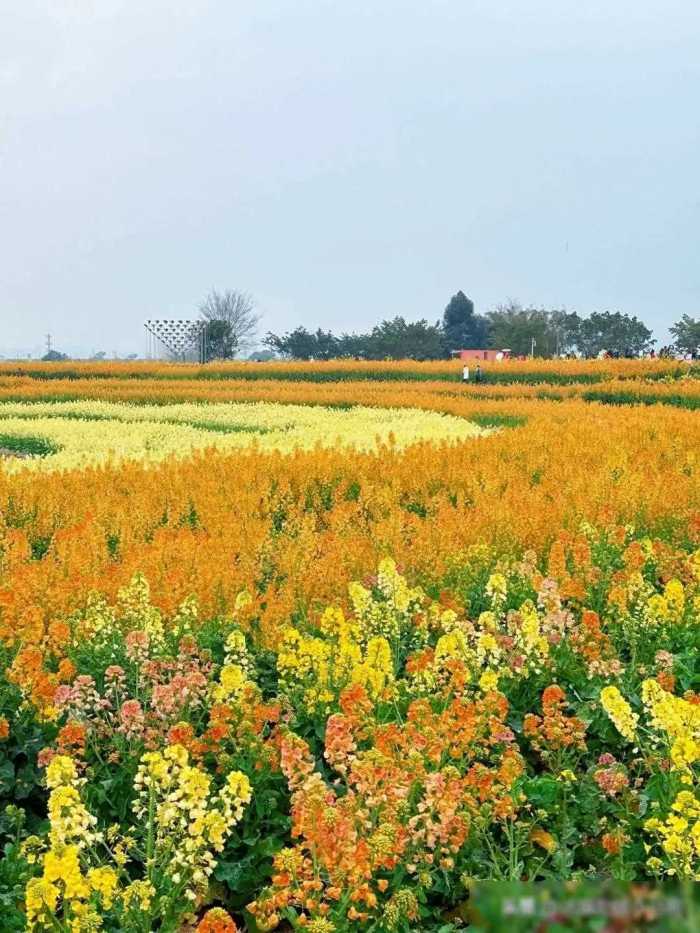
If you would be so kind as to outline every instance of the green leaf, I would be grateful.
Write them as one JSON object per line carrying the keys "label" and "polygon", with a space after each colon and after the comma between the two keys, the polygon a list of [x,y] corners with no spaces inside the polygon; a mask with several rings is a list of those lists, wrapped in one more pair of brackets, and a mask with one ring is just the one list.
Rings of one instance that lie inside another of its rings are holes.
{"label": "green leaf", "polygon": [[7,760],[0,764],[0,793],[4,794],[8,794],[12,791],[15,780],[15,769],[13,763]]}

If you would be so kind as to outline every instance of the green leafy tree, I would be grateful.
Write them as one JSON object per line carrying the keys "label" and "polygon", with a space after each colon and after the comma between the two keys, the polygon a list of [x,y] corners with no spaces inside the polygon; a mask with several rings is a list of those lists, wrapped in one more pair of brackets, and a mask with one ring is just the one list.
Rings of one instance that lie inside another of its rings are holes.
{"label": "green leafy tree", "polygon": [[618,312],[595,312],[588,317],[582,320],[577,341],[580,351],[587,356],[596,356],[603,350],[623,356],[637,356],[651,349],[654,342],[651,331],[636,317]]}
{"label": "green leafy tree", "polygon": [[407,322],[401,315],[391,320],[385,320],[374,327],[367,341],[367,358],[376,360],[385,359],[404,359],[425,360],[442,358],[444,350],[443,336],[439,325],[431,325],[425,320],[414,322]]}
{"label": "green leafy tree", "polygon": [[576,312],[568,312],[564,310],[554,310],[549,313],[549,328],[550,334],[548,339],[553,348],[552,352],[558,355],[572,352],[577,348],[580,334],[581,319]]}
{"label": "green leafy tree", "polygon": [[482,348],[488,346],[489,324],[487,319],[474,313],[474,304],[460,289],[450,300],[444,311],[442,322],[442,327],[444,338],[445,355],[449,355],[451,351],[462,349]]}
{"label": "green leafy tree", "polygon": [[262,343],[275,353],[287,358],[302,360],[329,360],[338,356],[338,339],[329,331],[324,331],[320,328],[315,332],[309,332],[305,327],[301,326],[280,336],[269,331]]}
{"label": "green leafy tree", "polygon": [[47,362],[55,362],[66,361],[70,359],[68,355],[55,350],[50,350],[42,357],[42,361]]}
{"label": "green leafy tree", "polygon": [[488,315],[490,330],[490,345],[497,349],[510,349],[514,355],[528,355],[533,351],[533,339],[535,356],[546,356],[556,352],[555,337],[550,326],[549,315],[547,311],[530,308],[524,308],[514,300],[498,307]]}
{"label": "green leafy tree", "polygon": [[303,360],[313,359],[316,346],[315,336],[301,325],[292,331],[279,335],[269,331],[261,343],[275,353],[287,358]]}
{"label": "green leafy tree", "polygon": [[314,335],[316,343],[315,358],[321,360],[328,360],[336,358],[338,354],[338,341],[331,331],[324,331],[319,328]]}
{"label": "green leafy tree", "polygon": [[700,347],[700,320],[693,318],[686,314],[669,329],[674,338],[674,345],[679,352],[685,352],[696,353]]}
{"label": "green leafy tree", "polygon": [[368,334],[343,334],[338,338],[330,332],[319,329],[314,333],[301,326],[283,335],[268,333],[263,341],[264,345],[274,352],[287,358],[303,360],[327,360],[343,357],[374,360],[391,359],[413,359],[417,360],[438,359],[444,355],[443,335],[439,324],[431,325],[426,321],[408,322],[401,316],[378,323]]}
{"label": "green leafy tree", "polygon": [[223,320],[211,320],[206,322],[204,326],[205,335],[205,349],[206,361],[215,360],[226,360],[235,358],[238,347],[238,340],[230,322]]}
{"label": "green leafy tree", "polygon": [[371,338],[370,334],[342,333],[338,339],[338,356],[343,358],[360,359],[368,358]]}

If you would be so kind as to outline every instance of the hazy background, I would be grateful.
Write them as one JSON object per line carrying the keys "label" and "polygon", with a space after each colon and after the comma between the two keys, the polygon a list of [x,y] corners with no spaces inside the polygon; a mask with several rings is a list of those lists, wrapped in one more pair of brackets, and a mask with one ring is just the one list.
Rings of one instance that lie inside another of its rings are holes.
{"label": "hazy background", "polygon": [[641,316],[660,338],[682,313],[700,313],[700,6],[696,0],[431,0],[423,3],[392,0],[72,0],[0,0],[0,352],[43,352],[43,335],[50,330],[57,349],[71,353],[145,351],[142,323],[146,317],[189,317],[210,287],[249,289],[258,298],[263,331],[295,327],[367,328],[381,317],[436,318],[459,287],[472,297],[480,313],[509,296],[531,304],[579,310],[619,310]]}

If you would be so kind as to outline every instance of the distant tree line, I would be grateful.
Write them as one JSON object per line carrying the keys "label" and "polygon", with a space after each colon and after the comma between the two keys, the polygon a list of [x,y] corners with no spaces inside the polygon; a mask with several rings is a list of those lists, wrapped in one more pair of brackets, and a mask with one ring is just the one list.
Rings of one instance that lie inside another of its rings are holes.
{"label": "distant tree line", "polygon": [[[473,302],[460,290],[450,300],[441,319],[433,324],[424,319],[410,323],[400,316],[379,323],[367,333],[334,333],[329,330],[310,331],[302,326],[280,335],[269,332],[262,342],[268,349],[285,358],[303,360],[326,360],[338,358],[377,360],[390,358],[424,360],[448,358],[452,352],[462,349],[508,349],[515,355],[549,356],[578,353],[591,357],[605,351],[622,356],[637,356],[651,350],[654,343],[651,331],[637,317],[619,312],[595,312],[584,318],[575,312],[530,308],[511,301],[484,315],[475,314]],[[685,316],[678,325],[677,348],[697,338],[695,328],[700,329],[700,324]]]}
{"label": "distant tree line", "polygon": [[[516,356],[533,354],[544,357],[573,354],[592,357],[606,351],[614,355],[635,357],[650,351],[655,343],[651,330],[635,316],[615,311],[595,312],[585,317],[575,312],[524,307],[512,300],[483,315],[475,313],[474,303],[461,290],[451,297],[441,318],[432,324],[427,320],[408,321],[402,316],[384,320],[365,333],[336,333],[320,328],[312,332],[302,326],[282,334],[268,332],[262,342],[266,349],[252,353],[260,317],[256,312],[254,300],[249,293],[235,290],[218,291],[213,289],[199,305],[204,338],[200,349],[193,348],[191,356],[204,362],[231,359],[249,352],[249,359],[265,360],[276,357],[299,360],[327,360],[345,358],[371,360],[398,359],[429,360],[449,358],[453,352],[463,349],[507,349]],[[661,351],[700,354],[700,321],[686,314],[670,328],[675,343]],[[52,350],[42,358],[48,361],[67,360],[67,354]],[[99,352],[92,359],[105,359],[106,353]]]}

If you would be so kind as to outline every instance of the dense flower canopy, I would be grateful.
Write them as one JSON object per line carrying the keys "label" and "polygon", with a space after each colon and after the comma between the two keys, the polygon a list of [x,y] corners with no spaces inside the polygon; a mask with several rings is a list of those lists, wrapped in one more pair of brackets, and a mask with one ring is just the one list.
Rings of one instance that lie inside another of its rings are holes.
{"label": "dense flower canopy", "polygon": [[[0,830],[6,854],[0,877],[7,930],[175,930],[439,931],[451,933],[464,925],[474,881],[700,880],[700,685],[697,678],[700,606],[700,429],[696,370],[667,362],[559,361],[488,366],[486,384],[463,386],[455,364],[275,364],[271,367],[69,364],[74,369],[0,366],[0,434],[15,439],[0,460]],[[47,444],[15,455],[23,437]]]}

